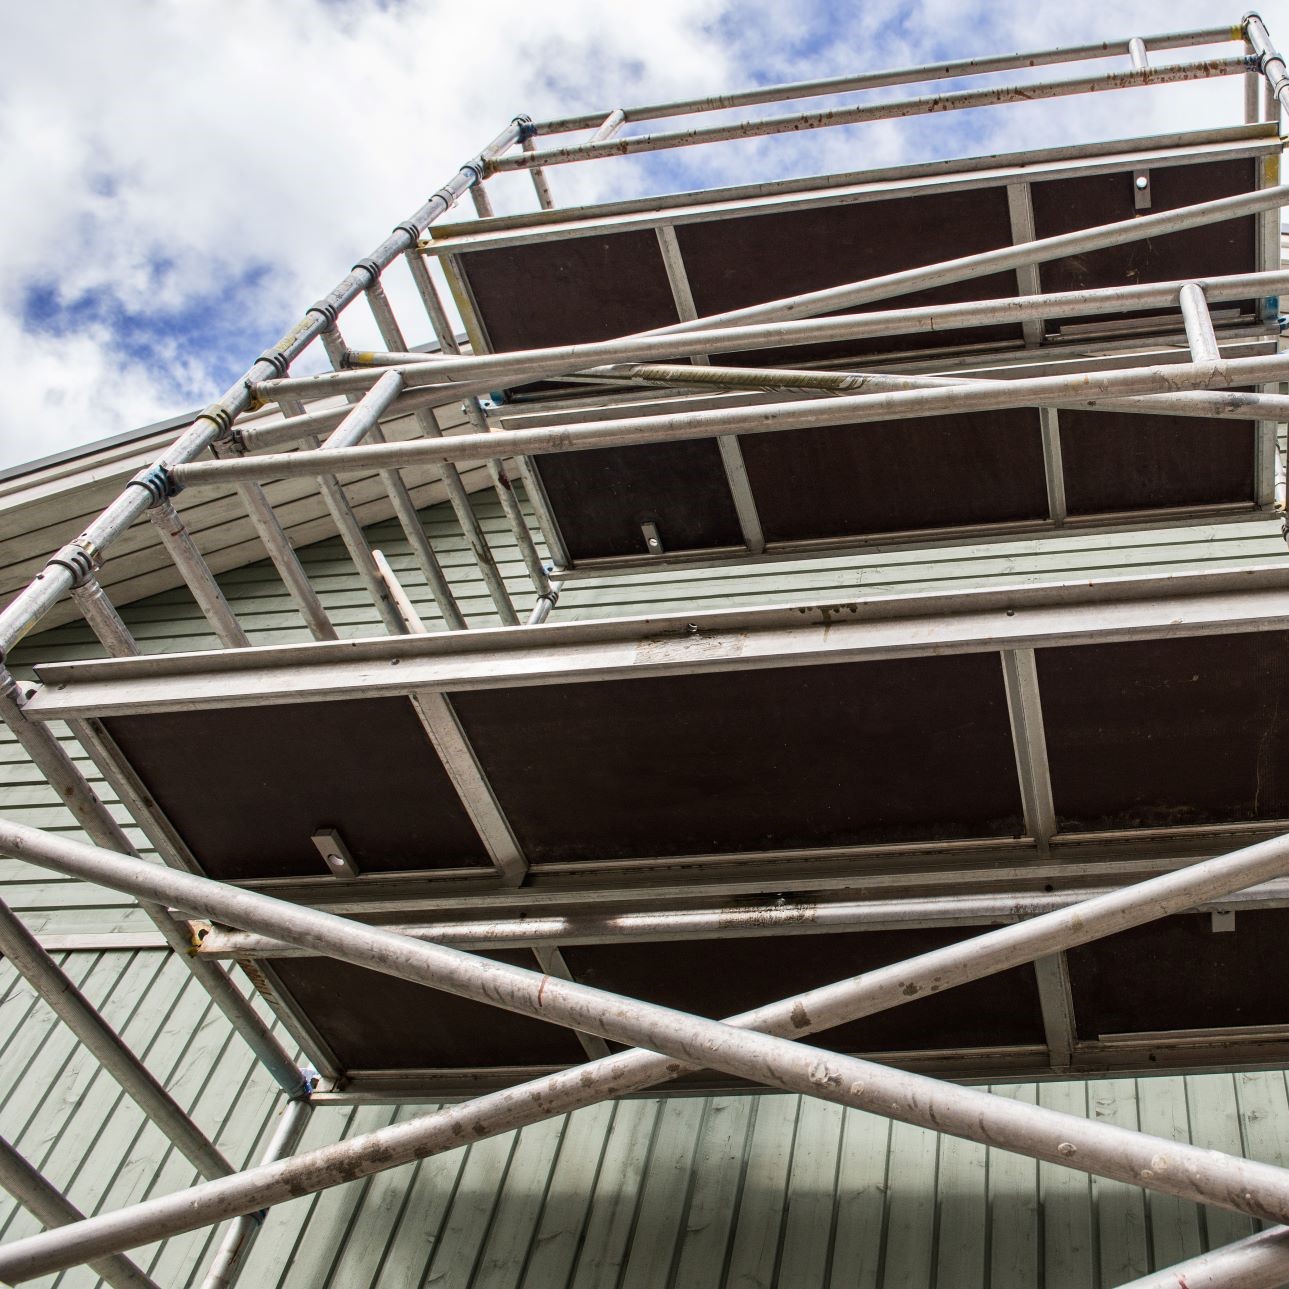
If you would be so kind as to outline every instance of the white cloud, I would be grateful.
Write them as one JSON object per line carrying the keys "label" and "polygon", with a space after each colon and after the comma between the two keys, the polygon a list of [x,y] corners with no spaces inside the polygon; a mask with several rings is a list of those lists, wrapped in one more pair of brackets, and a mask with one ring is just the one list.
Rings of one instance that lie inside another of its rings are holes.
{"label": "white cloud", "polygon": [[[6,396],[0,406],[0,463],[34,457],[168,415],[216,395],[230,355],[194,352],[186,336],[194,310],[210,309],[224,332],[255,331],[245,362],[518,111],[549,115],[726,90],[756,79],[809,78],[898,63],[1147,32],[1160,22],[1160,6],[1142,1],[1095,7],[1026,0],[875,0],[810,8],[762,0],[652,0],[646,5],[577,0],[542,6],[510,0],[326,3],[319,0],[119,0],[110,6],[59,1],[18,8],[8,18],[6,77],[0,88],[0,340]],[[1124,135],[1237,120],[1239,89],[1235,80],[1219,85],[1061,101],[982,115],[988,149],[1042,146],[1063,134]],[[913,134],[898,122],[669,155],[670,164],[710,184],[745,180],[762,172],[858,168],[900,161]],[[560,200],[581,202],[624,191],[632,184],[630,164],[609,162],[551,172]],[[22,325],[24,301],[35,287],[64,302],[95,300],[62,335]],[[179,318],[175,336],[152,336],[157,366],[144,366],[118,318],[157,309]],[[1166,9],[1170,27],[1211,25],[1221,17],[1207,1],[1179,0]],[[525,178],[495,182],[498,206],[533,203]],[[1289,30],[1283,2],[1263,9],[1270,24]],[[355,320],[350,339],[366,344],[373,335]],[[398,276],[390,279],[398,302],[409,297]],[[229,282],[244,284],[228,302],[220,297]]]}

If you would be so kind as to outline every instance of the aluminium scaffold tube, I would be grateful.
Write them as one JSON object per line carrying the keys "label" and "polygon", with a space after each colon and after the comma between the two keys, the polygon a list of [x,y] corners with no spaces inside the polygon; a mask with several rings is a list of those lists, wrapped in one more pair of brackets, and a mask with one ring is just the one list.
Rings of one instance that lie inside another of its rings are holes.
{"label": "aluminium scaffold tube", "polygon": [[[11,728],[21,746],[83,830],[101,847],[132,856],[137,854],[125,832],[48,725],[29,720],[23,711],[21,688],[7,670],[0,666],[0,717]],[[301,1092],[300,1071],[278,1039],[221,967],[196,957],[194,939],[189,928],[180,925],[160,904],[142,899],[139,904],[172,950],[179,956],[280,1088],[292,1096]]]}
{"label": "aluminium scaffold tube", "polygon": [[1192,360],[1197,361],[1210,361],[1220,358],[1220,350],[1204,290],[1195,282],[1189,282],[1179,291],[1179,305],[1183,321],[1184,329]]}
{"label": "aluminium scaffold tube", "polygon": [[[404,257],[418,295],[443,354],[456,354],[461,351],[459,345],[419,245],[406,251]],[[534,511],[541,532],[554,562],[566,567],[572,563],[540,481],[534,480],[524,459],[520,458],[517,465],[527,485],[528,499]],[[463,395],[491,393],[490,387],[463,390]]]}
{"label": "aluminium scaffold tube", "polygon": [[1289,110],[1289,69],[1284,58],[1273,45],[1263,20],[1255,11],[1245,16],[1243,27],[1246,37],[1256,56],[1258,69],[1262,72],[1271,96],[1284,110]]}
{"label": "aluminium scaffold tube", "polygon": [[107,594],[95,578],[91,577],[71,590],[72,597],[82,615],[107,653],[114,657],[136,656],[139,652],[137,643]]}
{"label": "aluminium scaffold tube", "polygon": [[[417,507],[406,482],[398,470],[382,471],[379,476],[389,498],[394,513],[432,594],[446,629],[451,630],[466,629],[466,623],[446,575],[425,531]],[[293,399],[284,397],[279,404],[282,414],[304,413],[304,406]],[[373,442],[385,442],[383,429],[378,420],[367,433]],[[370,302],[376,295],[384,299],[383,288],[378,280],[369,286],[365,295]],[[334,360],[333,351],[327,339],[335,333],[330,331],[323,334],[323,344],[329,358]]]}
{"label": "aluminium scaffold tube", "polygon": [[250,641],[192,537],[184,521],[168,498],[163,496],[146,513],[160,535],[162,543],[200,609],[224,648],[249,648]]}
{"label": "aluminium scaffold tube", "polygon": [[528,121],[515,119],[477,157],[468,162],[405,222],[397,226],[369,257],[355,266],[329,294],[319,301],[216,402],[197,415],[193,425],[170,446],[151,470],[144,471],[72,542],[62,549],[38,576],[0,614],[0,662],[12,648],[75,583],[96,570],[106,549],[157,500],[155,474],[158,468],[192,460],[227,434],[237,416],[254,402],[253,387],[270,376],[284,376],[291,361],[328,328],[347,305],[359,296],[397,256],[416,243],[423,231],[481,178],[486,161],[520,140]]}
{"label": "aluminium scaffold tube", "polygon": [[[601,369],[606,380],[639,382],[648,385],[721,387],[767,391],[790,390],[847,393],[864,391],[871,394],[913,389],[987,386],[1006,388],[1007,380],[966,377],[854,373],[812,370],[625,364]],[[1130,414],[1187,416],[1247,420],[1289,420],[1289,396],[1248,393],[1241,391],[1188,391],[1179,393],[1146,395],[1121,399],[1099,399],[1071,404],[1079,409],[1122,412]]]}
{"label": "aluminium scaffold tube", "polygon": [[[494,491],[501,506],[528,574],[539,597],[549,589],[542,561],[502,460],[495,456],[486,463]],[[437,300],[437,293],[422,260],[414,251],[405,257],[412,272],[413,280],[441,349],[446,352],[458,352],[457,342],[440,304],[432,305],[431,299]],[[369,293],[369,302],[383,340],[392,348],[406,348],[401,329],[385,295]],[[488,432],[490,428],[477,393],[470,393],[464,396],[462,405],[471,423],[479,433]],[[417,421],[426,437],[440,437],[441,431],[432,411],[417,412]],[[332,364],[338,369],[343,367],[347,353],[340,353]],[[439,468],[446,485],[448,474],[455,475],[455,470]],[[478,529],[478,523],[467,501],[471,523]],[[491,553],[480,529],[479,538],[491,559]],[[513,615],[514,607],[506,593],[507,606]],[[419,263],[423,272],[418,274],[413,266]]]}
{"label": "aluminium scaffold tube", "polygon": [[[1050,892],[840,900],[790,897],[759,903],[743,902],[727,906],[603,913],[585,908],[558,914],[526,910],[508,917],[502,916],[381,925],[400,934],[466,949],[681,941],[690,939],[759,937],[785,932],[795,935],[850,930],[887,930],[911,927],[985,926],[1023,921],[1106,894],[1118,888],[1105,886]],[[203,935],[198,955],[217,959],[307,957],[317,954],[276,939],[216,926]],[[1229,911],[1289,905],[1289,884],[1278,880],[1193,906],[1196,911]]]}
{"label": "aluminium scaffold tube", "polygon": [[1124,1284],[1119,1289],[1282,1289],[1289,1280],[1289,1227],[1275,1227]]}
{"label": "aluminium scaffold tube", "polygon": [[189,1160],[201,1175],[209,1179],[226,1176],[235,1171],[222,1154],[78,989],[4,901],[0,899],[0,951],[34,991],[64,1023],[163,1134]]}
{"label": "aluminium scaffold tube", "polygon": [[710,1068],[1201,1203],[1211,1203],[1277,1222],[1289,1218],[1289,1171],[892,1069],[776,1037],[805,1035],[1186,909],[1206,899],[1278,876],[1289,870],[1289,836],[1272,839],[1049,914],[750,1011],[727,1022],[713,1021],[356,923],[324,912],[167,869],[7,821],[0,821],[0,851],[68,875],[213,916],[243,929],[304,944],[336,959],[639,1047],[404,1123],[0,1248],[0,1277],[14,1283],[375,1172],[673,1078],[691,1068]]}
{"label": "aluminium scaffold tube", "polygon": [[[252,1213],[236,1217],[220,1242],[213,1260],[200,1289],[229,1289],[236,1284],[240,1271],[263,1224],[262,1214]],[[261,1165],[272,1164],[294,1154],[308,1125],[313,1107],[308,1097],[300,1097],[287,1102],[282,1111],[282,1116],[261,1158]]]}
{"label": "aluminium scaffold tube", "polygon": [[[448,578],[430,541],[408,485],[398,471],[386,471],[380,477],[391,499],[396,517],[433,596],[446,630],[464,630],[467,625]],[[382,306],[392,320],[393,315],[380,280],[371,284],[365,294],[374,315],[379,319]],[[322,339],[329,359],[335,365],[341,356],[328,345],[327,332]],[[378,424],[371,432],[372,441],[386,441],[383,427]],[[281,406],[282,414],[288,414],[288,405],[284,402]],[[304,410],[302,405],[297,404],[300,411]]]}
{"label": "aluminium scaffold tube", "polygon": [[[319,490],[359,576],[387,628],[394,634],[401,633],[397,608],[392,603],[372,563],[373,557],[366,535],[339,481],[332,476],[319,480]],[[464,622],[445,576],[424,532],[416,508],[399,471],[387,470],[379,474],[407,540],[416,554],[448,629],[460,629]],[[303,404],[284,395],[278,404],[286,415],[304,414]],[[372,442],[386,442],[378,418],[368,427],[367,434]],[[316,438],[309,434],[302,441],[302,446],[313,450],[319,446]],[[347,414],[337,425],[343,425],[348,418]]]}
{"label": "aluminium scaffold tube", "polygon": [[1257,64],[1253,57],[1242,55],[1122,70],[1053,81],[1040,81],[921,96],[913,98],[749,119],[724,125],[702,126],[668,132],[624,136],[514,154],[489,161],[485,171],[490,174],[778,134],[1022,102],[1244,74]]}
{"label": "aluminium scaffold tube", "polygon": [[[836,94],[915,83],[988,74],[1068,62],[1085,61],[1129,54],[1131,37],[1125,37],[1096,43],[910,66],[809,81],[778,84],[700,98],[629,107],[537,122],[533,128],[540,136],[584,129],[604,128],[610,120],[636,122]],[[1159,51],[1244,40],[1242,26],[1227,26],[1147,35],[1143,39],[1149,50]]]}
{"label": "aluminium scaffold tube", "polygon": [[[402,634],[401,619],[374,568],[366,535],[339,480],[333,476],[323,476],[318,481],[318,490],[353,566],[387,631],[392,634]],[[379,412],[402,390],[400,382],[392,385],[372,387],[361,396],[350,395],[351,404],[331,437],[338,446],[357,444],[364,436],[373,435],[379,423]],[[283,408],[303,412],[303,406],[294,400],[285,398],[280,403]],[[321,444],[311,436],[303,439],[302,446],[315,451]],[[323,335],[324,344],[329,333]]]}
{"label": "aluminium scaffold tube", "polygon": [[[409,390],[442,384],[442,398],[458,397],[464,388],[496,388],[538,378],[569,375],[624,361],[663,360],[691,355],[833,342],[843,340],[943,332],[976,326],[1017,323],[1054,316],[1087,316],[1148,308],[1177,307],[1181,288],[1193,281],[1211,303],[1289,293],[1289,271],[1178,280],[1147,285],[1103,288],[849,314],[837,317],[785,320],[759,325],[713,325],[711,329],[681,335],[650,333],[608,341],[446,358],[411,352],[349,352],[350,367],[340,372],[265,381],[256,387],[257,395],[268,400],[284,396],[323,397],[371,386],[386,366],[398,366]],[[277,442],[283,423],[258,423],[239,432],[249,447]],[[337,419],[311,422],[314,429],[339,422],[343,409],[308,415]]]}
{"label": "aluminium scaffold tube", "polygon": [[[729,433],[765,433],[819,426],[853,424],[953,413],[1090,402],[1110,396],[1216,389],[1289,379],[1289,353],[1267,356],[977,383],[965,386],[896,391],[726,409],[631,417],[609,422],[585,422],[505,431],[511,452],[529,455],[711,437]],[[316,476],[346,471],[485,459],[496,452],[496,434],[464,434],[434,441],[414,440],[329,451],[321,450],[179,465],[169,473],[182,486],[222,485],[234,481]]]}
{"label": "aluminium scaffold tube", "polygon": [[[84,1214],[72,1204],[4,1138],[0,1136],[0,1185],[47,1228],[54,1228],[83,1220]],[[89,1266],[112,1289],[158,1289],[157,1284],[132,1262],[118,1253],[89,1261]]]}
{"label": "aluminium scaffold tube", "polygon": [[[1147,395],[1114,401],[1098,400],[1094,408],[1148,415],[1174,414],[1235,419],[1285,419],[1280,395],[1249,395],[1241,400],[1228,393],[1218,395],[1196,390],[1185,395]],[[830,388],[829,380],[844,378],[872,390],[915,387],[894,385],[897,376],[828,370],[744,369],[721,366],[706,367],[672,368],[676,371],[711,373],[688,377],[676,383],[733,384],[756,388],[807,388],[811,379],[818,388]],[[255,430],[252,446],[259,449],[277,448],[302,441],[337,424],[342,414],[337,410],[308,412],[265,425]],[[394,415],[455,401],[462,386],[429,385],[411,389],[392,408]],[[613,363],[569,373],[582,381],[611,383],[643,379],[638,373],[648,366],[661,368],[659,364]],[[766,373],[766,379],[753,383],[738,374],[749,370]],[[964,380],[969,378],[928,377],[924,379]],[[726,373],[733,373],[730,380],[722,380]],[[479,385],[466,385],[465,389],[478,389]],[[415,372],[416,367],[400,369]]]}
{"label": "aluminium scaffold tube", "polygon": [[[440,468],[440,480],[454,515],[502,625],[517,625],[518,618],[506,584],[464,483],[454,467]],[[367,301],[384,343],[405,345],[401,328],[383,290],[368,290]],[[432,410],[422,406],[415,411],[416,422],[424,438],[441,438],[441,430]],[[338,335],[334,332],[324,339],[329,359],[336,370],[343,368],[347,349],[343,344],[333,346],[332,339]],[[504,511],[505,501],[500,495],[501,470],[497,463],[489,462],[489,474]],[[522,538],[512,522],[512,529],[522,549]],[[486,422],[480,427],[476,421],[476,428],[487,430]]]}
{"label": "aluminium scaffold tube", "polygon": [[[249,520],[284,586],[311,634],[317,640],[337,640],[339,636],[281,524],[264,489],[258,484],[249,483],[238,486],[238,492]],[[218,459],[225,459],[219,445],[212,445],[212,451]]]}

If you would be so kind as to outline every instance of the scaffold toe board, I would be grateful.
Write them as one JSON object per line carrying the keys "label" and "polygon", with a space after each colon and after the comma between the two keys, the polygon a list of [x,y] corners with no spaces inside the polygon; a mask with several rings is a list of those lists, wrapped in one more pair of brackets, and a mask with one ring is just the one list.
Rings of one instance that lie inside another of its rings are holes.
{"label": "scaffold toe board", "polygon": [[[754,872],[767,890],[959,890],[965,878],[1069,884],[1161,868],[1289,827],[1289,572],[1274,564],[1259,569],[725,613],[283,647],[48,665],[26,709],[37,719],[67,719],[173,863],[301,900],[395,920],[449,890],[472,892],[480,905],[522,886],[621,899],[625,888],[741,890]],[[1206,915],[1188,915],[1071,954],[1068,970],[1083,1070],[1154,1061],[1199,1068],[1262,1060],[1289,1023],[1289,1003],[1238,983],[1286,941],[1289,911],[1242,910],[1228,936]],[[452,1071],[490,1079],[575,1058],[578,1036],[529,1019],[472,1020],[467,1002],[403,1039],[398,1021],[415,1003],[411,986],[377,985],[351,966],[270,955],[256,963],[267,989],[320,1045],[327,1067],[350,1072],[361,1049],[367,1069],[440,1071],[420,1091],[448,1095]],[[870,955],[899,962],[932,928],[803,937],[774,923],[763,940],[669,942],[649,972],[647,945],[568,945],[562,971],[712,1016],[740,1009],[731,987],[774,995],[788,961],[828,979]],[[909,1009],[839,1039],[867,1052],[918,1051],[917,1062],[967,1078],[1047,1071],[1043,1005],[1002,975],[966,1010]],[[333,873],[329,844],[348,861]]]}

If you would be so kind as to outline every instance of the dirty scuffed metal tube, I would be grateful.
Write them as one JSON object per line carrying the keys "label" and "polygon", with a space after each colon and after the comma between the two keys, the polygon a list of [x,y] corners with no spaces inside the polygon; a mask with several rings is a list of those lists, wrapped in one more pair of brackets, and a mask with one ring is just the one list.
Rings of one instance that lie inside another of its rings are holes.
{"label": "dirty scuffed metal tube", "polygon": [[689,1068],[711,1068],[1170,1194],[1279,1221],[1289,1218],[1289,1172],[846,1057],[772,1036],[805,1034],[1181,910],[1207,898],[1281,875],[1289,868],[1289,838],[1281,837],[921,957],[754,1010],[723,1024],[390,933],[269,897],[154,866],[10,822],[0,822],[0,850],[68,874],[210,914],[233,926],[302,943],[337,959],[648,1049],[618,1054],[355,1139],[13,1244],[0,1251],[0,1276],[15,1282],[367,1174],[675,1077]]}

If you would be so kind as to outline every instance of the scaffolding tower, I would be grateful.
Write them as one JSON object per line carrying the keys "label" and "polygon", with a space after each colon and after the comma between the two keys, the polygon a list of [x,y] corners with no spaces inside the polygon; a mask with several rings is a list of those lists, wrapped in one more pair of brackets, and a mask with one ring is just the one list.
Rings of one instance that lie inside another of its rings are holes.
{"label": "scaffolding tower", "polygon": [[[1280,110],[1289,107],[1289,72],[1257,14],[1235,26],[894,70],[536,123],[519,116],[317,303],[0,613],[0,658],[70,596],[108,657],[40,666],[36,683],[0,671],[0,712],[91,842],[0,821],[3,853],[135,896],[281,1087],[289,1108],[261,1166],[237,1173],[2,904],[2,952],[208,1180],[194,1188],[87,1219],[2,1140],[0,1182],[51,1229],[0,1248],[0,1279],[12,1284],[87,1262],[111,1285],[149,1285],[126,1251],[169,1235],[233,1219],[205,1285],[231,1285],[266,1207],[599,1101],[651,1090],[784,1088],[1280,1225],[1140,1284],[1277,1285],[1289,1280],[1289,1171],[1006,1099],[970,1086],[988,1080],[1289,1065],[1289,1021],[1278,988],[1289,932],[1289,565],[596,620],[552,614],[564,585],[590,575],[1276,516],[1285,508],[1277,426],[1289,418],[1281,329]],[[549,174],[560,165],[759,136],[1221,76],[1244,78],[1244,123],[1194,132],[569,208],[555,205]],[[314,642],[254,648],[173,501],[182,489],[233,486]],[[112,545],[146,515],[223,648],[143,656],[99,577]],[[265,489],[290,478],[316,488],[389,634],[341,640]],[[408,471],[437,471],[502,626],[472,629],[419,519]],[[456,1104],[316,1151],[295,1151],[318,1106],[431,1100]],[[416,558],[423,596],[370,547],[342,479],[375,472]],[[532,582],[529,602],[508,585],[471,507],[462,472],[483,465]],[[58,736],[65,723],[165,864],[145,863]],[[381,282],[401,260],[436,343],[413,349]],[[313,1064],[302,1071],[235,986],[225,963],[248,972]],[[538,210],[496,216],[486,181],[518,169],[531,175]],[[340,323],[362,296],[386,348],[351,349]],[[937,93],[935,83],[1033,68],[1065,74]],[[730,110],[841,97],[842,105],[728,121]],[[293,376],[294,362],[317,343],[332,370]],[[846,98],[902,85],[932,87],[915,98]],[[469,342],[462,344],[435,274],[447,281]],[[458,406],[469,425],[447,434],[435,412]],[[478,218],[440,223],[468,192]],[[447,629],[425,630],[425,595]]]}

